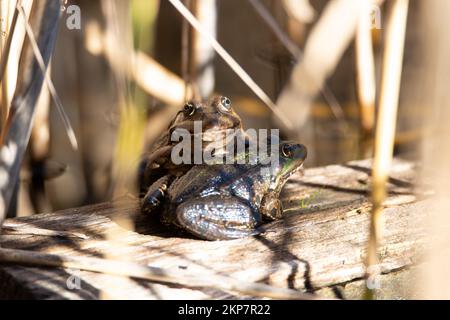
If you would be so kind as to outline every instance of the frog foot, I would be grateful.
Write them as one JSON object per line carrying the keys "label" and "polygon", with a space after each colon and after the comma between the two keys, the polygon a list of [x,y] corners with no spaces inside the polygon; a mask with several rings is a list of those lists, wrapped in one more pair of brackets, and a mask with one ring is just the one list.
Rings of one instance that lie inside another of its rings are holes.
{"label": "frog foot", "polygon": [[261,213],[263,216],[265,218],[272,221],[277,220],[282,218],[282,205],[280,200],[276,198],[270,197],[265,197],[262,202],[261,209]]}
{"label": "frog foot", "polygon": [[173,179],[173,177],[169,175],[162,177],[150,186],[144,198],[143,198],[141,207],[143,212],[147,214],[152,213],[155,209],[159,207],[164,199],[169,185]]}
{"label": "frog foot", "polygon": [[260,216],[252,211],[250,207],[235,198],[219,196],[209,196],[209,197],[193,199],[178,206],[176,210],[175,224],[181,227],[197,237],[208,240],[227,240],[241,238],[251,236],[261,233],[255,229],[260,224],[261,220]]}

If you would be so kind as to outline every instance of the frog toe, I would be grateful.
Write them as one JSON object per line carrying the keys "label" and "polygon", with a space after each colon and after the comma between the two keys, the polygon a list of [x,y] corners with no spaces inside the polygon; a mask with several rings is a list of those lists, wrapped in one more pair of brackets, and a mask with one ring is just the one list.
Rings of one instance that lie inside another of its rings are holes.
{"label": "frog toe", "polygon": [[160,206],[165,197],[166,192],[168,185],[173,179],[171,176],[164,176],[157,181],[151,186],[149,188],[144,198],[143,197],[141,208],[144,213],[150,213]]}

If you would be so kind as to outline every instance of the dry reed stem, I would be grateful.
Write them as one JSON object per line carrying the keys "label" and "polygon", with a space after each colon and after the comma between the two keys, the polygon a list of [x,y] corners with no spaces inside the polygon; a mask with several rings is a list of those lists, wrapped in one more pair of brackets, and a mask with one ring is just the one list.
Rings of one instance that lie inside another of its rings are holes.
{"label": "dry reed stem", "polygon": [[[215,76],[214,63],[215,52],[207,40],[197,32],[191,28],[192,40],[192,50],[191,65],[192,79],[195,83],[195,87],[198,91],[199,98],[207,99],[213,94],[215,86]],[[194,5],[195,15],[202,25],[204,27],[209,30],[212,36],[216,38],[217,34],[217,0],[195,0]],[[186,19],[183,20],[187,22]]]}
{"label": "dry reed stem", "polygon": [[[448,39],[448,30],[450,30],[450,21],[447,16],[450,11],[450,1],[433,0],[419,2],[416,8],[420,13],[418,29],[418,35],[420,35],[420,46],[414,49],[420,52],[421,62],[421,67],[408,81],[414,86],[407,98],[410,103],[415,103],[421,106],[420,121],[426,123],[425,127],[431,129],[431,134],[423,135],[421,141],[422,164],[421,183],[431,184],[435,192],[433,200],[434,209],[427,210],[427,235],[430,239],[429,246],[424,252],[426,265],[420,273],[418,279],[414,279],[419,299],[450,299],[450,279],[448,275],[450,268],[450,257],[448,253],[450,246],[450,235],[446,226],[450,225],[450,199],[449,195],[450,187],[450,147],[449,143],[450,133],[449,121],[450,117],[450,92],[448,88],[450,77],[448,70],[450,70],[450,43]],[[416,221],[412,219],[408,225],[416,225]]]}
{"label": "dry reed stem", "polygon": [[44,76],[44,80],[47,87],[57,108],[58,113],[62,121],[64,126],[71,145],[74,150],[78,150],[78,145],[75,133],[71,125],[69,118],[65,112],[64,107],[51,78],[50,72],[48,71],[40,50],[32,29],[30,25],[27,20],[26,14],[24,8],[21,6],[17,5],[17,8],[24,22],[25,29],[33,51],[36,60],[40,69]]}
{"label": "dry reed stem", "polygon": [[377,122],[375,142],[375,154],[374,163],[372,171],[372,211],[370,225],[366,265],[367,289],[367,298],[373,298],[375,293],[374,286],[380,273],[379,266],[379,260],[377,251],[382,229],[381,223],[382,205],[386,197],[386,185],[393,156],[393,152],[401,77],[408,8],[409,0],[393,0],[389,5],[388,23],[386,30],[387,34],[383,60],[383,67],[379,111]]}
{"label": "dry reed stem", "polygon": [[[2,47],[2,52],[0,66],[0,85],[2,84],[5,73],[11,47],[13,37],[16,26],[19,13],[19,12],[16,7],[15,7],[9,30],[5,44]],[[18,0],[17,5],[21,7],[21,0]]]}
{"label": "dry reed stem", "polygon": [[312,23],[315,17],[315,13],[314,9],[309,2],[309,0],[282,0],[283,4],[287,12],[290,17],[295,19],[301,23]]}
{"label": "dry reed stem", "polygon": [[276,105],[264,91],[248,74],[240,65],[211,34],[192,14],[183,4],[180,0],[169,0],[171,3],[190,24],[207,40],[217,53],[239,77],[253,92],[258,97],[263,101],[287,129],[292,129],[292,122],[278,109]]}
{"label": "dry reed stem", "polygon": [[[267,9],[263,6],[259,0],[249,0],[249,2],[281,43],[289,52],[296,60],[301,60],[303,55],[302,51],[289,37],[281,28],[273,17]],[[336,97],[329,87],[325,81],[320,89],[324,99],[330,107],[333,114],[337,119],[343,123],[345,121],[343,109],[339,103]]]}
{"label": "dry reed stem", "polygon": [[[8,81],[4,80],[9,60],[12,42],[15,32],[17,23],[18,13],[15,2],[7,4],[7,8],[1,8],[7,10],[2,10],[1,15],[2,21],[6,22],[6,30],[0,30],[1,33],[5,32],[7,33],[5,42],[3,42],[3,33],[0,37],[2,37],[2,49],[0,65],[1,107],[0,114],[0,143],[3,138],[4,128],[6,127],[9,108],[10,98],[8,94]],[[9,19],[9,15],[11,10],[13,10],[13,15],[10,22]],[[16,3],[21,3],[21,0],[20,0]]]}
{"label": "dry reed stem", "polygon": [[[360,16],[366,13],[361,1],[345,0],[333,0],[328,2],[319,20],[312,29],[307,40],[302,59],[294,68],[291,75],[291,78],[278,99],[277,104],[284,114],[292,120],[296,129],[300,129],[304,127],[309,118],[312,103],[320,91],[328,77],[334,72],[345,51],[353,40],[356,30],[358,21]],[[375,4],[380,4],[384,0],[375,0]]]}
{"label": "dry reed stem", "polygon": [[[356,65],[357,91],[360,110],[360,119],[361,127],[366,135],[370,135],[373,131],[375,123],[375,97],[376,93],[375,74],[375,68],[372,39],[372,28],[369,14],[365,15],[360,18],[357,28],[356,37]],[[371,0],[363,0],[368,12],[370,11]]]}
{"label": "dry reed stem", "polygon": [[[181,46],[181,71],[182,79],[186,82],[186,86],[191,83],[192,79],[190,64],[190,57],[192,54],[191,46],[190,45],[192,41],[191,34],[192,34],[190,25],[186,19],[183,19],[182,23]],[[189,8],[193,7],[192,6],[192,0],[184,0],[185,5]],[[195,97],[187,97],[186,95],[185,99],[186,101]]]}
{"label": "dry reed stem", "polygon": [[[186,96],[190,97],[192,94],[192,90],[190,86],[185,87],[185,82],[175,74],[171,72],[142,51],[133,51],[131,59],[133,63],[129,64],[128,76],[135,81],[137,85],[150,95],[167,104],[173,106],[179,106],[184,104]],[[110,57],[114,54],[114,46],[103,34],[98,25],[92,23],[86,25],[86,50],[93,55],[105,55],[113,70],[117,72],[117,66]]]}
{"label": "dry reed stem", "polygon": [[[35,112],[36,104],[41,90],[45,75],[41,70],[38,61],[34,54],[31,42],[27,41],[24,46],[19,73],[20,75],[15,94],[11,106],[11,110],[8,118],[9,126],[5,134],[4,140],[0,150],[0,225],[2,224],[7,211],[9,208],[13,193],[19,177],[20,169],[22,162],[29,140]],[[47,67],[55,45],[57,30],[60,14],[60,3],[52,0],[35,2],[30,17],[30,23],[33,27],[36,33],[36,37],[45,67]]]}

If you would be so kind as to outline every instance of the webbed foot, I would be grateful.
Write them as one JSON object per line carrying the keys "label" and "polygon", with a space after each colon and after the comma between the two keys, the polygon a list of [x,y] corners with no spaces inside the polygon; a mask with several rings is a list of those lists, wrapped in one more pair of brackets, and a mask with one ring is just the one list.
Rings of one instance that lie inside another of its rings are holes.
{"label": "webbed foot", "polygon": [[154,212],[161,204],[164,201],[168,187],[172,181],[173,181],[174,177],[170,175],[166,175],[161,178],[151,185],[142,201],[141,207],[143,212],[147,214]]}

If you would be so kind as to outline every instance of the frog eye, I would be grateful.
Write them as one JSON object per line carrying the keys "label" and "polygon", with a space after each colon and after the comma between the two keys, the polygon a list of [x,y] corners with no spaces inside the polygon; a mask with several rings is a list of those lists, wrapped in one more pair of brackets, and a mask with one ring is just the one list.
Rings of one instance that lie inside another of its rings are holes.
{"label": "frog eye", "polygon": [[290,145],[288,144],[284,144],[286,145],[283,145],[281,149],[282,153],[283,156],[287,158],[291,158],[293,157],[293,153]]}
{"label": "frog eye", "polygon": [[196,109],[193,103],[186,103],[183,108],[183,112],[188,116],[192,116],[195,113]]}
{"label": "frog eye", "polygon": [[220,101],[220,105],[226,110],[224,111],[230,111],[232,106],[231,100],[230,99],[226,97],[222,97]]}

